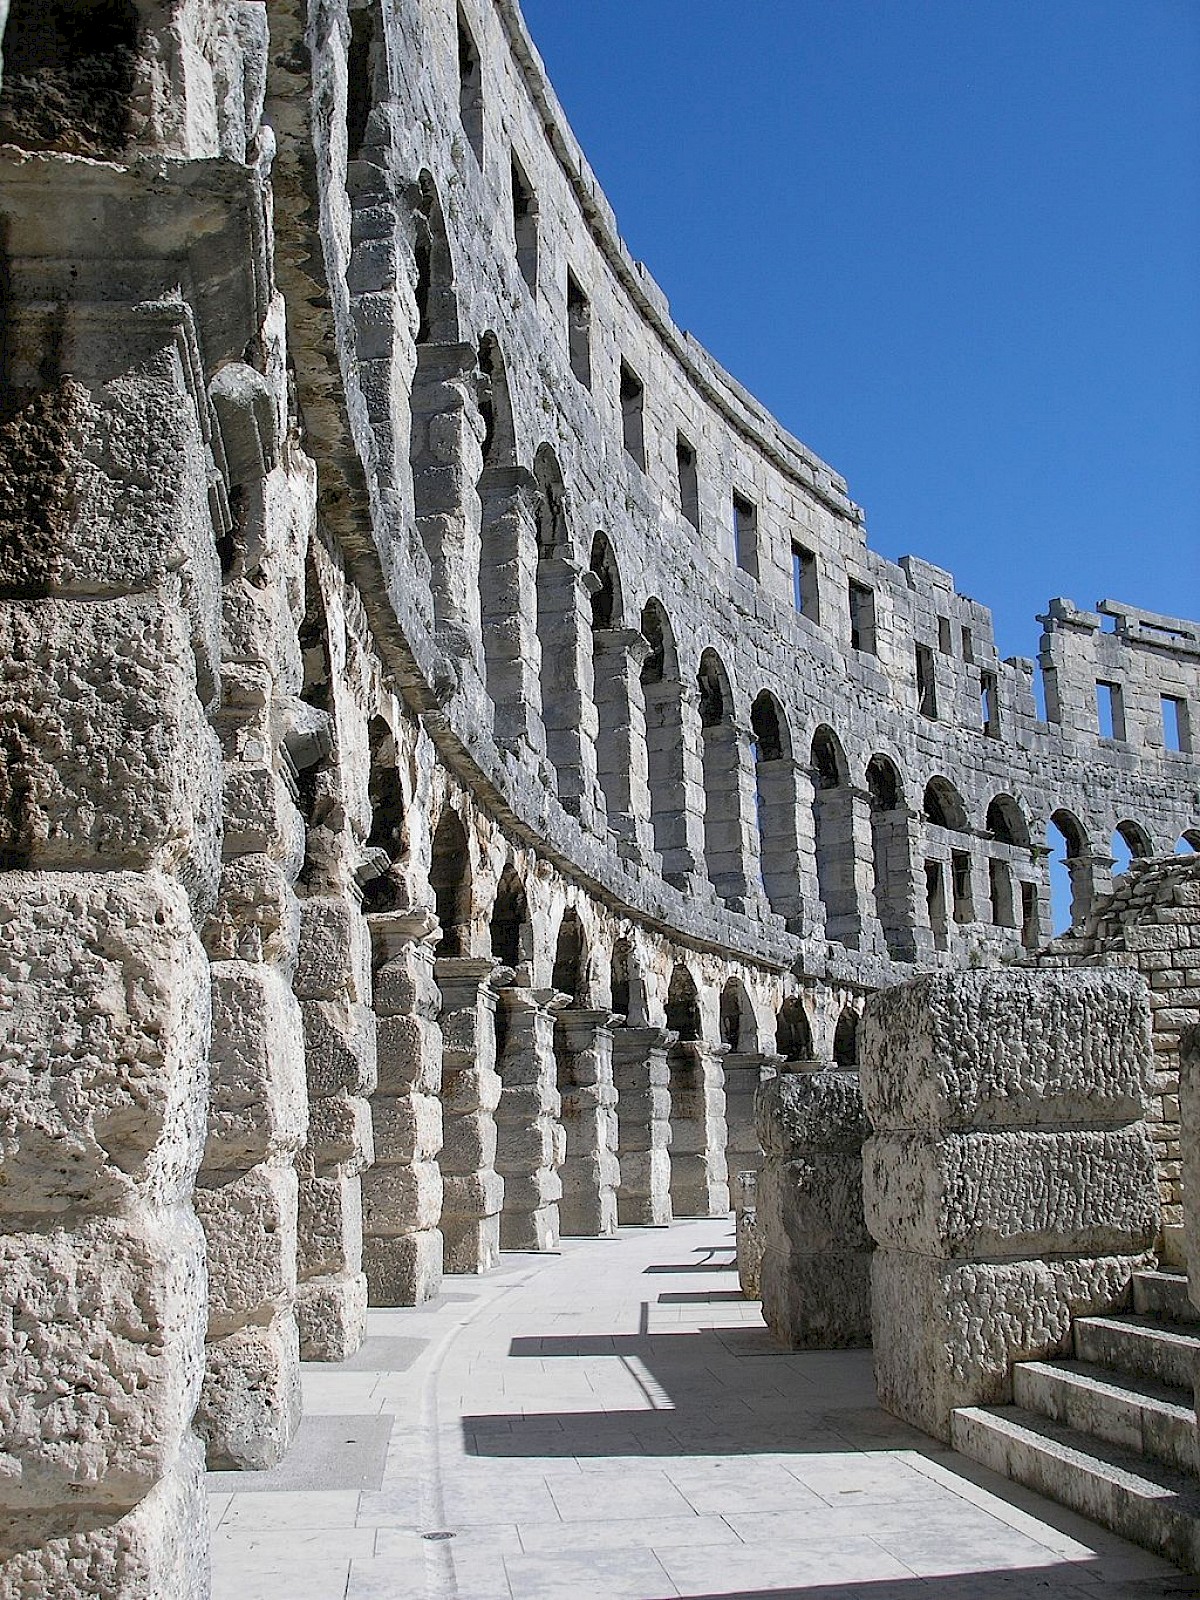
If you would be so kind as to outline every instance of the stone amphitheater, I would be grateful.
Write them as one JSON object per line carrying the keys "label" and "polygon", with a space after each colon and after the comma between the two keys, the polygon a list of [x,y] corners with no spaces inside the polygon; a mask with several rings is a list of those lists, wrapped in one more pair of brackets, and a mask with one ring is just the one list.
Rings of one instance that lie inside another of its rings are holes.
{"label": "stone amphitheater", "polygon": [[[0,99],[3,331],[0,430],[0,993],[4,1019],[0,1089],[0,1594],[190,1600],[209,1592],[204,1469],[272,1470],[301,1423],[300,1364],[353,1359],[372,1309],[433,1303],[447,1276],[492,1274],[507,1253],[729,1213],[735,1181],[742,1277],[783,1349],[873,1345],[879,1399],[893,1414],[1195,1570],[1200,1565],[1187,1248],[1200,1181],[1190,1074],[1200,995],[1200,839],[1200,625],[1118,603],[1048,602],[1037,660],[997,658],[990,614],[928,560],[875,555],[849,488],[673,323],[664,293],[628,253],[513,0],[9,0]],[[1073,929],[1054,939],[1047,825],[1066,852]],[[1135,857],[1113,893],[1113,836]]]}

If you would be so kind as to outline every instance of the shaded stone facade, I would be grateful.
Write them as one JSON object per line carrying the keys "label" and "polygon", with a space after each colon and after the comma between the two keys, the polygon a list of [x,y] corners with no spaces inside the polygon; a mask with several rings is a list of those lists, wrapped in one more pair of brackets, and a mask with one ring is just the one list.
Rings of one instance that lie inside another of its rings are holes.
{"label": "shaded stone facade", "polygon": [[[854,1068],[863,997],[921,970],[992,961],[1038,947],[1051,927],[1042,824],[1065,823],[1080,917],[1111,866],[1104,844],[1120,823],[1147,853],[1195,827],[1196,760],[1165,745],[1164,695],[1189,745],[1198,707],[1196,626],[1106,604],[1115,632],[1064,600],[1050,603],[1041,648],[1049,722],[1036,716],[1032,661],[996,659],[988,613],[928,562],[877,557],[843,479],[792,438],[671,321],[663,294],[627,253],[511,0],[405,0],[374,6],[101,0],[90,8],[23,0],[9,6],[0,101],[4,359],[0,436],[0,903],[4,1274],[0,1304],[0,1587],[5,1593],[185,1597],[205,1593],[201,1462],[261,1468],[280,1458],[297,1423],[297,1361],[353,1355],[370,1304],[420,1303],[449,1272],[486,1272],[501,1248],[550,1250],[560,1236],[727,1210],[729,1106],[735,1157],[751,1157],[747,1086],[780,1058]],[[1098,682],[1121,691],[1111,738],[1092,715]]]}

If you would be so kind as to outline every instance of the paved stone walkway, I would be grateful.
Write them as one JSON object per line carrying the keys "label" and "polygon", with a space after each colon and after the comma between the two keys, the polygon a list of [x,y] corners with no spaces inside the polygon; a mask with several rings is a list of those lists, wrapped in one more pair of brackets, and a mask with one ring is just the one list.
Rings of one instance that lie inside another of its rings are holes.
{"label": "paved stone walkway", "polygon": [[487,1279],[448,1279],[445,1294],[428,1308],[371,1312],[368,1342],[351,1363],[304,1368],[306,1420],[289,1460],[270,1474],[211,1474],[216,1600],[564,1600],[693,1597],[752,1600],[1154,1600],[1199,1592],[1169,1565],[967,1462],[877,1409],[868,1352],[780,1353],[737,1287],[730,1223],[698,1220],[663,1230],[623,1230],[618,1239],[565,1241],[559,1257],[512,1256]]}

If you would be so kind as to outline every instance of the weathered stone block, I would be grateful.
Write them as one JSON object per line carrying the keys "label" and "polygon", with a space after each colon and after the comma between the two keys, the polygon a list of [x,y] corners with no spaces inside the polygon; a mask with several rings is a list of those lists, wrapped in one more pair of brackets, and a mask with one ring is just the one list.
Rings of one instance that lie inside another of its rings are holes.
{"label": "weathered stone block", "polygon": [[117,1219],[88,1219],[72,1230],[0,1235],[0,1463],[0,1505],[8,1509],[65,1507],[72,1501],[96,1507],[133,1506],[172,1468],[198,1398],[203,1368],[205,1285],[203,1237],[191,1212],[180,1209],[164,1212],[141,1210]]}
{"label": "weathered stone block", "polygon": [[863,1093],[868,1116],[875,1130],[1118,1124],[1139,1118],[1148,1086],[1149,1020],[1144,985],[1136,974],[1104,968],[1049,972],[1008,969],[935,974],[877,993],[866,1004],[859,1034]]}
{"label": "weathered stone block", "polygon": [[265,1324],[251,1324],[209,1342],[206,1348],[206,1374],[195,1421],[196,1431],[206,1443],[208,1469],[263,1470],[276,1465],[283,1458],[293,1439],[302,1414],[299,1339],[295,1319],[289,1308]]}
{"label": "weathered stone block", "polygon": [[349,1173],[360,1172],[375,1159],[370,1102],[357,1095],[340,1093],[313,1100],[310,1107],[309,1136],[306,1155],[319,1170],[336,1163]]}
{"label": "weathered stone block", "polygon": [[185,616],[177,609],[147,596],[85,603],[61,600],[0,601],[0,722],[8,731],[7,757],[0,788],[0,852],[10,866],[147,870],[156,868],[176,873],[202,898],[212,897],[219,871],[220,767],[218,746],[197,697],[195,664]]}
{"label": "weathered stone block", "polygon": [[334,1274],[351,1264],[356,1268],[361,1258],[363,1226],[361,1184],[359,1178],[336,1168],[329,1176],[307,1178],[300,1184],[298,1209],[299,1227],[298,1255],[306,1278]]}
{"label": "weathered stone block", "polygon": [[790,1349],[827,1349],[863,1346],[872,1342],[870,1281],[872,1254],[857,1249],[808,1254],[791,1250],[784,1253],[769,1246],[762,1253],[758,1274],[764,1319],[776,1338]]}
{"label": "weathered stone block", "polygon": [[309,1093],[315,1099],[345,1090],[354,1095],[371,1094],[376,1087],[375,1017],[368,1007],[333,1001],[302,1000],[300,1004],[304,1022]]}
{"label": "weathered stone block", "polygon": [[176,882],[153,875],[4,873],[0,883],[0,1215],[53,1217],[74,1205],[115,1206],[135,1197],[171,1205],[187,1191],[195,1175],[203,1140],[210,1016],[207,964],[194,933],[185,896]]}
{"label": "weathered stone block", "polygon": [[369,1004],[371,999],[370,940],[368,923],[360,908],[341,898],[313,897],[302,901],[302,931],[294,986],[298,997],[307,1000],[341,1000],[348,1003]]}
{"label": "weathered stone block", "polygon": [[297,1322],[300,1329],[301,1360],[337,1362],[345,1360],[357,1350],[365,1337],[368,1297],[366,1277],[360,1270],[305,1282],[300,1285],[297,1296]]}
{"label": "weathered stone block", "polygon": [[440,1085],[441,1057],[428,1022],[414,1015],[379,1016],[377,1032],[378,1086],[382,1092],[396,1094],[412,1089],[429,1094],[437,1094]]}
{"label": "weathered stone block", "polygon": [[264,1308],[290,1306],[296,1285],[298,1183],[293,1167],[259,1166],[219,1187],[197,1187],[193,1203],[205,1234],[209,1279],[208,1339],[229,1335],[252,1315],[259,1321]]}
{"label": "weathered stone block", "polygon": [[1078,1132],[1041,1131],[947,1134],[937,1140],[893,1134],[874,1137],[863,1150],[863,1178],[868,1224],[876,1241],[891,1248],[946,1258],[1004,1257],[1042,1254],[1133,1254],[1152,1248],[1160,1225],[1153,1150],[1143,1124],[1128,1129]]}
{"label": "weathered stone block", "polygon": [[300,930],[300,904],[280,864],[264,854],[255,854],[228,861],[223,865],[217,899],[203,926],[203,943],[213,962],[237,960],[274,965],[286,980],[295,971]]}
{"label": "weathered stone block", "polygon": [[376,1163],[390,1165],[433,1159],[443,1147],[443,1120],[441,1102],[432,1095],[411,1094],[406,1096],[375,1095],[370,1102]]}
{"label": "weathered stone block", "polygon": [[271,967],[231,960],[212,965],[213,1035],[211,1055],[212,1091],[205,1162],[207,1168],[242,1169],[272,1156],[294,1150],[305,1141],[308,1126],[304,1047],[299,1008],[283,977]]}
{"label": "weathered stone block", "polygon": [[420,1162],[405,1166],[369,1168],[362,1176],[364,1233],[373,1236],[393,1236],[436,1227],[442,1208],[442,1176],[436,1162]]}
{"label": "weathered stone block", "polygon": [[364,1265],[368,1283],[369,1304],[373,1306],[408,1306],[422,1304],[440,1291],[443,1272],[443,1243],[441,1234],[435,1227],[401,1236],[370,1238],[365,1252]]}
{"label": "weathered stone block", "polygon": [[1132,1272],[1146,1263],[1146,1257],[1133,1256],[992,1263],[941,1262],[907,1252],[878,1249],[872,1259],[872,1314],[875,1377],[881,1405],[939,1437],[949,1439],[951,1410],[961,1406],[1010,1402],[1012,1362],[1047,1358],[1068,1352],[1071,1318],[1119,1309],[1127,1299]]}

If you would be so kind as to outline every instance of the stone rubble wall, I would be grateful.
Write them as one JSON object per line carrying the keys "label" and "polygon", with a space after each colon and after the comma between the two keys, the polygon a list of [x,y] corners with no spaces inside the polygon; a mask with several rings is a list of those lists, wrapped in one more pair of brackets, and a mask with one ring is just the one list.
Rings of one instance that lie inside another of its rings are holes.
{"label": "stone rubble wall", "polygon": [[958,1406],[1009,1401],[1012,1362],[1066,1352],[1072,1317],[1120,1307],[1127,1296],[1132,1272],[1149,1260],[1161,1222],[1153,1150],[1143,1111],[1152,1062],[1148,994],[1138,975],[1114,971],[1038,973],[1012,969],[921,977],[871,997],[864,1010],[861,1034],[863,1100],[873,1133],[862,1149],[865,1221],[876,1244],[871,1270],[873,1344],[878,1395],[888,1410],[948,1440],[951,1413]]}

